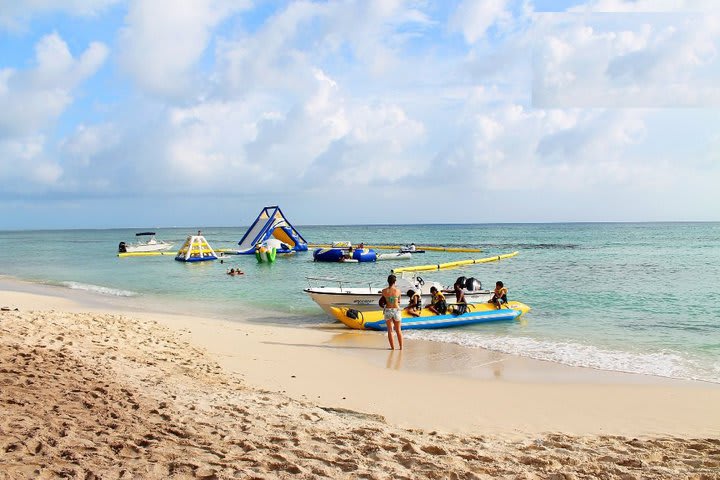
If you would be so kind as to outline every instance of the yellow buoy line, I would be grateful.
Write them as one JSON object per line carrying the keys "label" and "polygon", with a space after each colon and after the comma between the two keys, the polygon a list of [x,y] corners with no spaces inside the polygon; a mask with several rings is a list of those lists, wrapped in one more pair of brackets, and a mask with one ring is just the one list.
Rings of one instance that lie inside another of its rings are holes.
{"label": "yellow buoy line", "polygon": [[[415,245],[417,250],[451,252],[475,253],[482,252],[482,250],[478,248],[452,247],[421,246],[420,246]],[[398,250],[407,247],[407,245],[403,246],[397,245],[368,245],[366,243],[363,247],[384,250]],[[309,244],[309,248],[333,248],[332,244]]]}
{"label": "yellow buoy line", "polygon": [[511,253],[477,259],[466,260],[439,264],[415,266],[398,268],[391,271],[394,274],[405,272],[414,272],[439,270],[455,268],[467,265],[486,263],[513,257],[520,253],[516,251]]}
{"label": "yellow buoy line", "polygon": [[118,253],[117,256],[122,258],[123,257],[137,257],[154,256],[158,256],[169,255],[176,256],[178,252],[174,251],[160,251],[158,252],[130,252]]}

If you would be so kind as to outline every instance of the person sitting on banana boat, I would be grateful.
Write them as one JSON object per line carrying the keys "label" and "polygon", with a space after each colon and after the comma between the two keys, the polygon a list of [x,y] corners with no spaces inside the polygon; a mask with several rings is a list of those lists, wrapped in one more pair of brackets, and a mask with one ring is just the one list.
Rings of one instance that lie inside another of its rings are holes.
{"label": "person sitting on banana boat", "polygon": [[443,315],[447,313],[447,304],[446,299],[443,293],[433,286],[430,290],[432,296],[431,305],[428,306],[428,309],[437,315]]}
{"label": "person sitting on banana boat", "polygon": [[453,310],[453,315],[459,315],[463,314],[467,312],[467,302],[464,295],[463,286],[457,280],[454,286],[454,291],[456,298],[456,304]]}
{"label": "person sitting on banana boat", "polygon": [[487,303],[493,303],[496,307],[496,309],[501,309],[503,304],[507,304],[507,297],[508,289],[504,285],[502,281],[497,281],[496,286],[493,292],[493,296],[491,298]]}
{"label": "person sitting on banana boat", "polygon": [[407,294],[410,299],[408,305],[405,309],[410,315],[416,317],[420,316],[422,308],[422,300],[420,295],[411,289],[412,290],[408,290]]}

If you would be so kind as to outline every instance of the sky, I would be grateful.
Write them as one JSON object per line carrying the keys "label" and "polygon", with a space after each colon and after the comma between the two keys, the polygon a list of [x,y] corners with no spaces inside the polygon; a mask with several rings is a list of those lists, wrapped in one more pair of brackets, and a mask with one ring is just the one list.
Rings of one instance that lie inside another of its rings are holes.
{"label": "sky", "polygon": [[0,0],[0,229],[241,226],[250,224],[263,206],[278,204],[294,224],[352,224],[643,221],[720,221],[720,3],[713,0],[342,0],[338,1],[168,0]]}

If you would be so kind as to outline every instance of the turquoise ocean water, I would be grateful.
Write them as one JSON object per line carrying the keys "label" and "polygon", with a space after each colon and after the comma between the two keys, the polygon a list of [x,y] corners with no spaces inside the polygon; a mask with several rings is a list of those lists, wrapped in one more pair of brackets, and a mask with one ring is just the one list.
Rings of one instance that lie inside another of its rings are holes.
{"label": "turquoise ocean water", "polygon": [[[231,319],[253,312],[252,321],[298,324],[304,326],[327,324],[330,320],[303,292],[308,276],[341,278],[381,286],[392,267],[476,258],[519,250],[521,255],[509,260],[420,275],[451,285],[459,275],[478,277],[487,288],[502,279],[510,290],[510,297],[524,302],[534,308],[523,322],[409,333],[409,337],[479,347],[572,365],[679,378],[720,382],[720,223],[548,224],[368,226],[309,226],[297,228],[309,242],[320,243],[347,239],[353,242],[480,247],[483,254],[432,252],[417,255],[410,261],[346,264],[313,263],[311,252],[280,259],[273,265],[258,264],[253,256],[238,256],[226,261],[183,264],[170,257],[116,258],[119,241],[134,241],[135,230],[0,231],[0,275],[87,292],[131,306],[161,305],[166,310],[199,312]],[[203,233],[214,248],[235,248],[246,227],[231,228],[203,228]],[[177,242],[177,248],[194,229],[158,229],[158,238]],[[225,269],[237,265],[247,273],[242,277],[226,276]]]}

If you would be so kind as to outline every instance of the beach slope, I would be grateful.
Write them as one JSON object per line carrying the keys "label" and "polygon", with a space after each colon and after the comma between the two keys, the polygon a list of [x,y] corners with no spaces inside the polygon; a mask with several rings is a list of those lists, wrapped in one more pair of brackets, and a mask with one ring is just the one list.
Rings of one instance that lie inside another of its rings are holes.
{"label": "beach slope", "polygon": [[720,479],[720,438],[654,436],[635,438],[612,435],[574,435],[551,433],[510,440],[486,431],[448,433],[401,427],[378,415],[296,398],[252,384],[222,366],[210,352],[190,342],[188,330],[170,328],[151,319],[152,315],[129,316],[112,313],[26,309],[29,303],[42,306],[42,298],[14,293],[0,297],[3,305],[14,298],[19,309],[0,313],[0,478],[332,478],[693,478]]}

